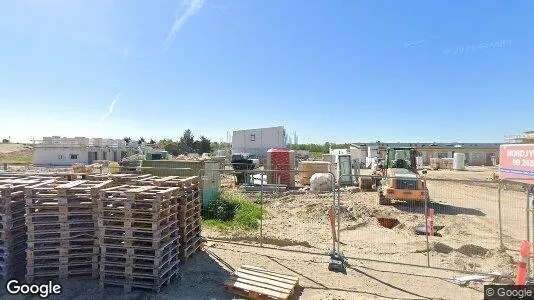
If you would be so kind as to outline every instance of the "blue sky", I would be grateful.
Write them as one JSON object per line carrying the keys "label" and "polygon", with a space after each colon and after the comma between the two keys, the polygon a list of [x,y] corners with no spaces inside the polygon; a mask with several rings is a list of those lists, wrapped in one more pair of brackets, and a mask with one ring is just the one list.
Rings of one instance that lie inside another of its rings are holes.
{"label": "blue sky", "polygon": [[290,132],[296,131],[300,142],[397,141],[452,141],[501,142],[505,134],[514,134],[533,128],[534,66],[534,22],[532,18],[533,1],[355,1],[271,0],[103,1],[18,0],[0,2],[0,136],[22,141],[49,135],[103,137],[177,138],[189,127],[196,136],[204,135],[213,140],[226,140],[226,131],[282,125]]}

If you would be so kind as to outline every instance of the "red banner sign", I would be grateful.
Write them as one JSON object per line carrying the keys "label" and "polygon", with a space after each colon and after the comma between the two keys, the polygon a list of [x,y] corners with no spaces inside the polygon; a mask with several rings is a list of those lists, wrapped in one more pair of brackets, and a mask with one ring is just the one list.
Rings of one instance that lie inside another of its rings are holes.
{"label": "red banner sign", "polygon": [[507,144],[500,146],[500,162],[499,178],[517,182],[530,184],[534,185],[534,144]]}

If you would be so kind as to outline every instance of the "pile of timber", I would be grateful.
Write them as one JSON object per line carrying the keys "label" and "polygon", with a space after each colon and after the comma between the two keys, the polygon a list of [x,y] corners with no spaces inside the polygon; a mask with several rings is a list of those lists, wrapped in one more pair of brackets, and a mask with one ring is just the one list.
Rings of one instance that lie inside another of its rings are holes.
{"label": "pile of timber", "polygon": [[176,277],[178,272],[180,239],[178,232],[178,202],[183,193],[182,189],[177,187],[137,186],[124,185],[105,189],[100,191],[98,206],[98,234],[101,253],[100,272],[100,287],[113,286],[122,286],[125,292],[129,292],[134,288],[141,288],[159,292],[161,288],[167,285]]}
{"label": "pile of timber", "polygon": [[95,231],[95,200],[99,190],[111,185],[111,181],[99,182],[80,180],[67,182],[51,180],[25,188],[27,239],[26,262],[26,281],[30,283],[37,281],[85,277],[94,278],[98,277],[98,265],[99,251]]}
{"label": "pile of timber", "polygon": [[180,220],[179,229],[181,242],[180,251],[180,258],[182,263],[186,263],[189,257],[197,251],[201,249],[204,242],[204,240],[201,234],[201,224],[202,218],[201,216],[202,202],[199,191],[199,181],[197,176],[181,180],[181,185],[184,192],[179,201],[178,215]]}
{"label": "pile of timber", "polygon": [[30,180],[5,177],[0,180],[0,281],[5,281],[14,278],[18,278],[24,276],[26,263],[26,253],[25,253],[27,238],[25,220],[25,211],[24,188],[29,185],[39,183],[39,180]]}

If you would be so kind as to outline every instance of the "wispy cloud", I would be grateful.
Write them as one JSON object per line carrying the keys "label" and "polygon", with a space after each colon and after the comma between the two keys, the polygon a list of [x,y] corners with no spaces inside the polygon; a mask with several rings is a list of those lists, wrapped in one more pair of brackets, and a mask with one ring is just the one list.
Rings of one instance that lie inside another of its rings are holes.
{"label": "wispy cloud", "polygon": [[206,0],[184,0],[183,5],[181,5],[186,7],[185,11],[181,14],[177,13],[174,23],[167,37],[165,44],[165,48],[169,47],[172,43],[174,39],[176,33],[183,27],[185,23],[201,9],[205,5]]}
{"label": "wispy cloud", "polygon": [[113,113],[114,107],[116,103],[120,97],[122,93],[123,92],[118,92],[112,101],[109,107],[108,112],[101,117],[99,121],[99,123],[103,122],[107,117]]}
{"label": "wispy cloud", "polygon": [[123,59],[127,59],[129,55],[130,51],[129,47],[125,47],[123,50],[123,51],[122,55]]}

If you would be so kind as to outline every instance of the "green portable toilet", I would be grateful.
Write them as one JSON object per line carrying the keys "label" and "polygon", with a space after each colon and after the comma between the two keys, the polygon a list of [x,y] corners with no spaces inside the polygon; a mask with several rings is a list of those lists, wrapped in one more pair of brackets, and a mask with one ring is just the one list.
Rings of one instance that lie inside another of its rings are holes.
{"label": "green portable toilet", "polygon": [[206,161],[204,167],[205,171],[202,179],[203,181],[203,188],[202,192],[203,198],[203,209],[207,208],[210,204],[216,201],[219,195],[221,180],[220,171],[217,170],[220,168],[220,162],[216,161]]}

